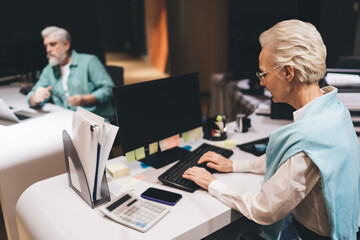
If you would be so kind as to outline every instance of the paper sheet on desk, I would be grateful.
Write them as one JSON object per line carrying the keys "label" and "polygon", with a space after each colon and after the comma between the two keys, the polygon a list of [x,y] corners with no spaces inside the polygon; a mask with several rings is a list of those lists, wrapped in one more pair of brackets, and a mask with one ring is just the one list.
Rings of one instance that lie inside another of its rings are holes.
{"label": "paper sheet on desk", "polygon": [[87,180],[93,201],[101,197],[101,183],[107,159],[109,154],[118,129],[118,127],[105,123],[104,118],[78,107],[78,111],[74,113],[73,120],[73,142],[83,167]]}

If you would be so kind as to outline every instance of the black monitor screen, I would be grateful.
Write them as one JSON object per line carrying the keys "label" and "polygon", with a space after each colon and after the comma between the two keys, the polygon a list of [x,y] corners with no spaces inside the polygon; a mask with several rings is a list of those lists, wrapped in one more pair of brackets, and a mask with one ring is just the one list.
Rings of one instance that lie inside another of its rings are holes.
{"label": "black monitor screen", "polygon": [[119,129],[119,135],[123,154],[141,147],[147,148],[150,143],[154,143],[177,134],[182,133],[201,126],[202,122],[202,117],[199,90],[198,73],[189,74],[145,82],[129,85],[121,86],[114,88],[114,97]]}

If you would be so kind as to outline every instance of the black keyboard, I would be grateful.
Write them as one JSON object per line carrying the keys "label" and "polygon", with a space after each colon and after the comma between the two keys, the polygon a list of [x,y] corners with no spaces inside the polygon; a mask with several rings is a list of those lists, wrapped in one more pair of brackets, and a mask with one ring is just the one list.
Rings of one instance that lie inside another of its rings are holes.
{"label": "black keyboard", "polygon": [[173,166],[157,178],[165,184],[185,191],[192,192],[200,188],[197,184],[189,180],[182,177],[183,173],[189,168],[195,166],[203,167],[212,173],[216,172],[216,170],[207,167],[206,162],[199,165],[197,163],[200,157],[205,153],[209,151],[213,151],[227,158],[228,158],[233,154],[232,150],[225,149],[204,143],[193,151],[181,159]]}
{"label": "black keyboard", "polygon": [[19,120],[25,120],[31,117],[24,115],[16,113],[14,113]]}

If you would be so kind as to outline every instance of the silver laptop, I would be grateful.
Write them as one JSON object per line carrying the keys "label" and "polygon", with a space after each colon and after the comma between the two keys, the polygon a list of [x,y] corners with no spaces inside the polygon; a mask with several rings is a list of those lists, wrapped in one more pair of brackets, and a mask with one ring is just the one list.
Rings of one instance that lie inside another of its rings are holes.
{"label": "silver laptop", "polygon": [[16,122],[20,122],[23,120],[30,118],[31,116],[24,114],[24,111],[14,111],[5,103],[3,99],[0,98],[0,119],[2,119],[11,121]]}

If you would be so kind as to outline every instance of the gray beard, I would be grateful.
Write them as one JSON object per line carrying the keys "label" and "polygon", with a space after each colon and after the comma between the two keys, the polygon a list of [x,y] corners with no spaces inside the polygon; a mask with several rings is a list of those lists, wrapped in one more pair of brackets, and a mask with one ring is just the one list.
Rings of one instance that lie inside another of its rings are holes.
{"label": "gray beard", "polygon": [[48,56],[48,59],[49,65],[54,66],[61,64],[65,59],[66,57],[66,53],[63,54],[59,56],[54,55],[50,56]]}

